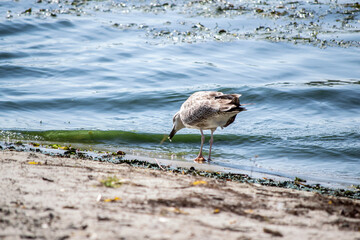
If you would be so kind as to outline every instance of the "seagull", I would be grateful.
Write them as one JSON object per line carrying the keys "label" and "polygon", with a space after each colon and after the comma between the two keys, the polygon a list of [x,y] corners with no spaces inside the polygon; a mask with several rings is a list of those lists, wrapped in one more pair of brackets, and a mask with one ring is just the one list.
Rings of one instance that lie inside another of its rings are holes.
{"label": "seagull", "polygon": [[222,92],[206,91],[200,91],[192,94],[182,105],[180,109],[173,117],[173,127],[168,137],[170,141],[178,131],[184,128],[200,129],[201,137],[201,147],[198,155],[194,160],[195,162],[202,163],[206,161],[202,154],[202,150],[205,139],[203,132],[203,130],[211,130],[211,135],[209,153],[208,161],[211,161],[211,150],[213,142],[213,134],[217,127],[225,128],[234,122],[237,114],[246,109],[240,105],[239,98],[242,94],[223,94]]}

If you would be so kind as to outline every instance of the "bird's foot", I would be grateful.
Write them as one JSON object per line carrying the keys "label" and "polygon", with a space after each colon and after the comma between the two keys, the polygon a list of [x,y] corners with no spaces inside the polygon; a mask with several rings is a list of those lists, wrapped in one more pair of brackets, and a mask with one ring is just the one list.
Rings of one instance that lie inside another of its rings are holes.
{"label": "bird's foot", "polygon": [[201,163],[205,163],[206,161],[206,160],[203,156],[199,156],[193,160],[195,161],[193,162]]}

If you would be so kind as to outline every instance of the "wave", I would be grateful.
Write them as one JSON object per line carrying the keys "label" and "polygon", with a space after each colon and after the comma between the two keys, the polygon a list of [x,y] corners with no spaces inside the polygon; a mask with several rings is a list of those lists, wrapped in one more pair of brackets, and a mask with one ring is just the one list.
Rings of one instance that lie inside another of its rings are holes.
{"label": "wave", "polygon": [[53,22],[33,22],[35,21],[24,19],[26,20],[15,20],[10,22],[6,22],[0,23],[0,37],[15,35],[23,35],[27,33],[29,34],[33,34],[38,31],[50,31],[55,29],[57,30],[66,28],[70,28],[74,27],[74,25],[71,21],[65,20],[57,20]]}
{"label": "wave", "polygon": [[[85,143],[102,144],[100,143],[133,144],[139,143],[148,144],[161,144],[165,142],[169,142],[167,138],[168,134],[149,133],[115,130],[58,130],[36,131],[8,130],[0,131],[0,139],[4,140],[11,139],[16,140],[37,141],[58,142],[81,143]],[[243,135],[241,136],[233,134],[225,135],[214,135],[214,140],[221,144],[227,145],[246,144],[257,142],[259,143],[274,140],[273,137],[267,136],[257,136]],[[200,134],[178,134],[173,138],[173,142],[185,144],[200,144]]]}
{"label": "wave", "polygon": [[[27,98],[17,98],[18,92],[9,92],[9,88],[6,88],[6,95],[9,99],[6,98],[0,101],[0,107],[5,111],[11,111],[15,106],[19,109],[23,109],[27,111],[36,110],[51,110],[84,109],[108,112],[120,112],[128,114],[133,112],[146,111],[150,109],[171,111],[174,113],[192,92],[188,90],[183,92],[177,92],[171,89],[163,89],[156,91],[147,91],[129,92],[125,90],[115,92],[107,90],[103,92],[96,93],[86,93],[86,95],[75,98],[66,93],[72,90],[67,87],[56,86],[56,97],[45,97],[34,92],[27,91]],[[277,112],[289,111],[302,112],[308,112],[317,111],[318,114],[333,115],[343,111],[345,114],[354,113],[359,114],[358,102],[360,101],[357,87],[345,87],[337,89],[330,87],[297,87],[291,86],[285,87],[261,86],[255,87],[245,86],[247,87],[228,89],[214,89],[214,90],[229,93],[237,92],[242,94],[241,103],[255,103],[255,105],[249,106],[249,110],[273,109]],[[43,72],[39,69],[38,74],[43,76]],[[0,72],[4,72],[4,69],[0,68]]]}

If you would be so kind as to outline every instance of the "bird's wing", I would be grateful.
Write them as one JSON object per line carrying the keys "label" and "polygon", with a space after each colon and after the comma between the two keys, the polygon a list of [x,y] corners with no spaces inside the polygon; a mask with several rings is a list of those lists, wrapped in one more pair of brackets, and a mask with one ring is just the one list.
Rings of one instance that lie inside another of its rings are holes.
{"label": "bird's wing", "polygon": [[246,109],[242,107],[241,107],[239,99],[239,97],[242,95],[238,94],[225,94],[223,95],[215,96],[214,99],[218,106],[220,111],[223,112],[240,112],[244,110]]}
{"label": "bird's wing", "polygon": [[219,112],[219,106],[215,101],[215,97],[223,93],[213,92],[196,92],[187,99],[183,104],[180,111],[181,113],[181,118],[184,123],[189,125],[193,125],[203,121],[203,120],[208,118]]}
{"label": "bird's wing", "polygon": [[[181,118],[184,123],[190,125],[194,125],[207,119],[219,114],[220,113],[233,113],[230,115],[236,114],[246,109],[242,107],[241,108],[239,100],[240,94],[224,94],[220,92],[198,92],[190,96],[187,101],[185,101],[181,108]],[[231,117],[226,125],[230,124],[236,119]]]}

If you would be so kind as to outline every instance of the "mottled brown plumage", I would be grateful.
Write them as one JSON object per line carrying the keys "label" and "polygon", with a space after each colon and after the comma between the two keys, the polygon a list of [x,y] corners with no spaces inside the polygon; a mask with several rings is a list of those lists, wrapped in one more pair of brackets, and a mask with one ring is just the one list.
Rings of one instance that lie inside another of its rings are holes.
{"label": "mottled brown plumage", "polygon": [[205,160],[202,155],[202,150],[204,139],[203,130],[211,130],[211,134],[209,154],[209,159],[210,161],[211,150],[213,139],[213,133],[217,127],[226,127],[233,123],[238,113],[247,109],[241,107],[239,99],[240,94],[223,94],[222,92],[200,91],[193,94],[182,104],[180,111],[175,114],[173,120],[174,125],[169,137],[170,141],[176,132],[185,127],[190,128],[199,129],[202,136],[201,146],[199,154],[195,161],[203,161]]}

